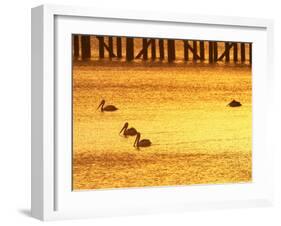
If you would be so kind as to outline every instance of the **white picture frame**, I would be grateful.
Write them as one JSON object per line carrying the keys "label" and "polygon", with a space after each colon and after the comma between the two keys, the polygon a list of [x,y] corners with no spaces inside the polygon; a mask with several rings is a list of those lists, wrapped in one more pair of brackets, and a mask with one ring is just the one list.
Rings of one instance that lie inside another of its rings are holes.
{"label": "white picture frame", "polygon": [[[273,26],[272,20],[234,17],[206,16],[145,12],[126,12],[78,7],[50,5],[44,5],[32,9],[32,187],[32,216],[42,220],[49,220],[137,214],[180,211],[200,209],[248,207],[272,205],[273,199],[272,152],[266,141],[267,128],[266,119],[270,113],[270,107],[264,105],[272,92]],[[84,192],[73,192],[70,187],[71,159],[71,151],[70,138],[66,136],[70,128],[68,113],[71,108],[69,97],[71,78],[71,33],[77,33],[84,34],[125,35],[152,37],[156,35],[162,37],[180,38],[187,32],[186,28],[190,30],[189,39],[202,39],[215,40],[222,40],[227,39],[235,41],[243,40],[256,43],[253,55],[253,150],[256,154],[253,157],[253,183],[248,184],[212,185],[127,189],[108,190]],[[62,57],[60,48],[65,50]],[[63,111],[57,109],[62,109],[60,104],[64,104]],[[240,29],[244,31],[241,37]],[[64,73],[65,77],[58,75]]]}

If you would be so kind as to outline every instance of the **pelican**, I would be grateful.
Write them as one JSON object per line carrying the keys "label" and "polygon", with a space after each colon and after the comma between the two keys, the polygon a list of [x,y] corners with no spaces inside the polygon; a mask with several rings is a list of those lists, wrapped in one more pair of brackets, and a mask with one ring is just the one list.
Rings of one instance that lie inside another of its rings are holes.
{"label": "pelican", "polygon": [[233,100],[226,106],[235,107],[239,107],[243,105],[239,102],[235,100]]}
{"label": "pelican", "polygon": [[129,136],[133,136],[137,135],[137,130],[134,128],[133,127],[129,128],[128,127],[129,123],[128,125],[128,122],[126,122],[123,127],[119,133],[119,134],[123,131],[124,131],[123,134],[125,137]]}
{"label": "pelican", "polygon": [[151,146],[152,143],[151,142],[149,139],[144,139],[140,140],[141,135],[138,131],[137,134],[136,139],[133,146],[138,148],[141,147],[147,147]]}
{"label": "pelican", "polygon": [[101,106],[101,112],[108,111],[109,111],[109,112],[118,110],[118,108],[117,108],[113,105],[108,105],[104,107],[105,101],[106,100],[102,100],[100,104],[97,109],[98,110]]}

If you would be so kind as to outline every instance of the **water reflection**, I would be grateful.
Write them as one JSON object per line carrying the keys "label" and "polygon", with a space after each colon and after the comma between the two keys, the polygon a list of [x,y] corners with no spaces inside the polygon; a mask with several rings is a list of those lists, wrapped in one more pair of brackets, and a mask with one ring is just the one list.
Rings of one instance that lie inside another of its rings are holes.
{"label": "water reflection", "polygon": [[[80,62],[74,63],[73,78],[73,140],[74,156],[73,177],[74,189],[88,189],[151,186],[182,185],[189,184],[243,182],[251,180],[251,133],[252,114],[251,97],[252,93],[251,84],[251,68],[247,66],[196,64],[175,64],[167,66],[137,62],[130,64],[113,62],[92,62],[87,64]],[[133,146],[136,137],[123,137],[118,134],[126,121],[137,129],[144,138],[150,138],[152,146],[137,151]],[[114,103],[118,107],[118,111],[112,112],[102,112],[95,110],[103,99],[110,104]],[[230,108],[225,106],[233,99],[239,100],[244,105],[239,108]]]}

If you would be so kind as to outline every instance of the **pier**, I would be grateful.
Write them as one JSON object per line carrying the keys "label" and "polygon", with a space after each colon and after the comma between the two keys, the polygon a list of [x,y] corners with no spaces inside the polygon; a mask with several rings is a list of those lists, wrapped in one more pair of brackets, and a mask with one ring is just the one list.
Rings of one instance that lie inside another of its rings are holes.
{"label": "pier", "polygon": [[[157,60],[172,63],[177,60],[200,62],[217,63],[217,62],[251,64],[252,62],[252,43],[242,42],[229,42],[217,41],[195,40],[179,40],[169,39],[147,38],[143,38],[108,36],[73,35],[72,39],[73,45],[73,57],[76,59],[87,60],[92,58],[93,54],[100,59],[108,58],[110,60],[114,58],[130,62],[139,59],[146,61],[148,60],[153,61]],[[96,43],[94,47],[92,43]]]}

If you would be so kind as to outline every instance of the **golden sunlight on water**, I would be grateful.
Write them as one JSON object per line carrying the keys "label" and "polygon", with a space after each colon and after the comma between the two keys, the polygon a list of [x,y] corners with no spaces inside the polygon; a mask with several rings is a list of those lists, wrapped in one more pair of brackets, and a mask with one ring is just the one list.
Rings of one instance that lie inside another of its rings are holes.
{"label": "golden sunlight on water", "polygon": [[[251,69],[249,65],[190,63],[182,63],[168,64],[140,62],[129,63],[112,61],[93,61],[89,64],[74,60],[73,77],[73,190],[131,187],[203,184],[247,182],[251,181],[252,173],[251,142],[252,138]],[[133,147],[135,137],[123,137],[118,134],[126,121],[132,126],[141,132],[141,138],[150,139],[152,143],[151,147],[137,149]],[[103,112],[96,110],[102,99],[106,101],[105,105],[112,104],[119,109],[114,112]],[[232,108],[226,106],[234,98],[242,103],[242,107]]]}

